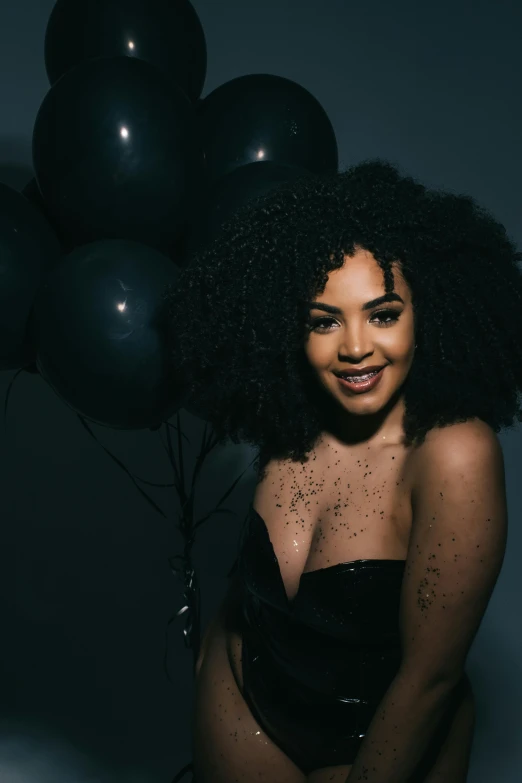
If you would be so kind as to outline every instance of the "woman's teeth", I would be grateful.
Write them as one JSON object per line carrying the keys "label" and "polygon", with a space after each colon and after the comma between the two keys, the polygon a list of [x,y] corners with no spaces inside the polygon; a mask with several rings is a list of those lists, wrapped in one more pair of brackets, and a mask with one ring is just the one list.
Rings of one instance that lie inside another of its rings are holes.
{"label": "woman's teeth", "polygon": [[344,379],[354,383],[361,382],[367,380],[377,374],[381,370],[378,370],[371,373],[365,375],[351,376],[345,375],[339,376]]}

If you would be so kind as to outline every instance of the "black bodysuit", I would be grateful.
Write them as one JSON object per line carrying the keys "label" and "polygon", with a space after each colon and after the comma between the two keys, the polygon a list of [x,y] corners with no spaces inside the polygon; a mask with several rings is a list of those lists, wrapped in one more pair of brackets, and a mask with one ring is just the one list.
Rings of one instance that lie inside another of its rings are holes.
{"label": "black bodysuit", "polygon": [[237,563],[242,591],[242,668],[245,699],[254,717],[267,734],[305,774],[324,766],[352,764],[375,711],[398,670],[401,657],[399,634],[400,593],[405,560],[356,560],[302,574],[298,594],[289,602],[265,522],[251,506],[246,520],[245,534]]}

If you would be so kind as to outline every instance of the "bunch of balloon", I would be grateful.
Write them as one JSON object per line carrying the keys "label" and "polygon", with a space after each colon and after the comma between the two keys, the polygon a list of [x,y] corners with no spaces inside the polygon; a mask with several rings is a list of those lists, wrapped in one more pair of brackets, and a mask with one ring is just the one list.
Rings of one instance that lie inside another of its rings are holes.
{"label": "bunch of balloon", "polygon": [[[165,427],[168,453],[181,506],[180,528],[186,544],[183,555],[169,558],[172,569],[184,582],[184,606],[169,620],[185,615],[185,646],[192,648],[195,669],[200,644],[198,584],[190,556],[196,530],[210,515],[194,521],[194,489],[203,460],[218,442],[205,433],[188,494],[185,490],[180,407],[191,412],[191,402],[169,371],[169,345],[165,290],[171,286],[183,296],[181,266],[215,237],[229,218],[253,199],[298,178],[337,172],[338,154],[335,134],[324,108],[305,88],[286,78],[267,74],[252,74],[233,79],[201,99],[207,69],[206,40],[199,19],[189,0],[57,0],[49,18],[45,38],[45,64],[50,86],[35,119],[32,144],[34,176],[21,194],[0,185],[0,251],[5,258],[2,315],[0,319],[0,368],[37,372],[76,413],[93,438],[88,421],[107,427],[130,429]],[[134,476],[105,448],[155,510],[166,516],[139,484],[157,485]],[[211,513],[229,511],[221,507],[242,476],[238,477]],[[170,430],[177,430],[177,460]],[[177,412],[177,427],[167,420]]]}
{"label": "bunch of balloon", "polygon": [[[23,371],[39,374],[77,415],[89,434],[97,440],[88,422],[117,429],[165,429],[175,486],[182,505],[180,529],[187,542],[181,568],[172,570],[183,578],[189,611],[185,613],[185,641],[197,657],[199,645],[199,594],[190,556],[194,530],[193,505],[184,493],[180,416],[185,394],[171,372],[165,290],[180,283],[180,244],[194,202],[202,186],[204,161],[196,110],[206,76],[207,60],[206,41],[198,15],[187,0],[57,0],[48,19],[44,45],[45,65],[50,85],[37,114],[32,135],[33,178],[20,194],[0,186],[0,248],[3,270],[3,306],[0,318],[0,369],[18,369],[8,389],[6,405],[15,380]],[[125,470],[142,496],[164,517],[164,513],[125,466],[105,449],[118,465]],[[179,432],[177,464],[171,440],[171,429]],[[177,428],[167,420],[177,412]]]}
{"label": "bunch of balloon", "polygon": [[202,180],[203,158],[195,109],[206,77],[206,42],[199,18],[188,0],[174,3],[168,0],[57,0],[48,21],[44,46],[46,71],[51,85],[38,111],[33,130],[32,148],[34,177],[23,192],[46,219],[60,240],[62,256],[41,282],[27,329],[34,343],[37,370],[65,402],[85,418],[102,425],[119,428],[157,428],[179,408],[179,399],[166,379],[167,351],[163,291],[179,278],[177,247]]}
{"label": "bunch of balloon", "polygon": [[[8,390],[5,409],[14,383],[22,371],[39,374],[78,417],[88,433],[99,443],[88,422],[119,429],[164,428],[167,454],[175,477],[171,484],[160,484],[135,476],[101,443],[103,449],[128,476],[146,501],[163,517],[167,515],[141,485],[175,488],[182,507],[178,527],[186,543],[182,554],[168,558],[173,572],[183,580],[183,605],[169,621],[184,616],[184,644],[192,649],[195,669],[200,643],[200,592],[191,556],[196,530],[212,514],[229,511],[221,506],[242,476],[225,492],[217,508],[196,522],[194,515],[195,484],[205,458],[218,441],[205,430],[190,489],[186,492],[180,414],[186,396],[170,370],[166,289],[180,282],[180,244],[194,202],[202,187],[204,158],[196,110],[206,74],[206,41],[197,15],[188,0],[57,0],[49,19],[45,39],[45,64],[51,86],[35,118],[32,147],[34,176],[21,193],[0,185],[0,248],[3,276],[0,328],[0,369],[17,369]],[[171,432],[177,430],[177,459]],[[177,411],[177,427],[167,420]]]}

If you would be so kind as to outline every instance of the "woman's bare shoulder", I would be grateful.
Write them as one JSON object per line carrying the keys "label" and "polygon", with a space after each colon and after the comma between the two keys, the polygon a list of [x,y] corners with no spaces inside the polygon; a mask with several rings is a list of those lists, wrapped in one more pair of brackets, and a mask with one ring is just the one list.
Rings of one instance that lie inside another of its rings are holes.
{"label": "woman's bare shoulder", "polygon": [[449,460],[473,454],[478,449],[484,449],[499,456],[503,453],[498,436],[490,425],[476,417],[462,422],[457,422],[441,427],[437,427],[429,430],[423,443],[412,451],[411,458],[412,472],[412,490],[418,489],[429,474],[426,468],[436,460]]}

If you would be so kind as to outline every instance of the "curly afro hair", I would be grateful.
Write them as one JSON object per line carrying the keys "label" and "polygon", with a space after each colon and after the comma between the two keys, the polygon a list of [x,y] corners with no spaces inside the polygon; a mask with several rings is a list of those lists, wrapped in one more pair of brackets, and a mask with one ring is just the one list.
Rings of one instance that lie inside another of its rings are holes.
{"label": "curly afro hair", "polygon": [[214,428],[219,440],[245,441],[257,447],[262,468],[273,457],[304,461],[322,432],[321,418],[304,351],[308,314],[304,304],[323,292],[329,272],[341,267],[358,246],[372,253],[382,270],[386,293],[394,289],[392,265],[396,261],[412,294],[417,348],[410,372],[402,388],[405,410],[403,425],[406,445],[422,443],[429,429],[477,417],[489,424],[496,433],[522,419],[518,396],[522,381],[522,276],[518,263],[522,258],[503,226],[469,196],[429,189],[380,158],[362,162],[337,175],[307,176],[281,186],[243,208],[223,225],[213,242],[192,257],[174,287],[167,288],[170,368],[173,385],[183,384],[188,398]]}

